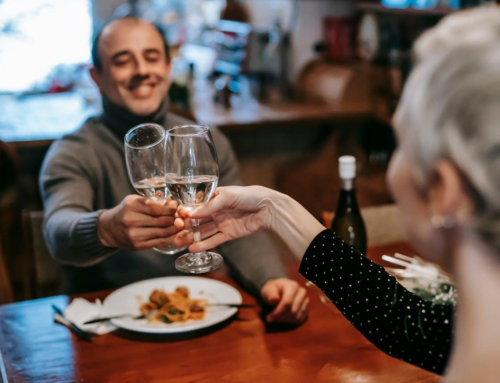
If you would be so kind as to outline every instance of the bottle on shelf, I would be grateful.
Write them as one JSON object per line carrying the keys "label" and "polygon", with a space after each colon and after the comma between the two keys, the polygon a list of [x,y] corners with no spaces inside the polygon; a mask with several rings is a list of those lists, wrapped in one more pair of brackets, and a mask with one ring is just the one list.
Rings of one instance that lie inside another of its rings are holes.
{"label": "bottle on shelf", "polygon": [[356,175],[356,159],[352,156],[343,156],[339,158],[339,173],[341,180],[341,188],[337,206],[331,227],[335,234],[339,237],[346,243],[362,254],[366,256],[367,244],[367,238],[365,225],[357,202],[354,184]]}

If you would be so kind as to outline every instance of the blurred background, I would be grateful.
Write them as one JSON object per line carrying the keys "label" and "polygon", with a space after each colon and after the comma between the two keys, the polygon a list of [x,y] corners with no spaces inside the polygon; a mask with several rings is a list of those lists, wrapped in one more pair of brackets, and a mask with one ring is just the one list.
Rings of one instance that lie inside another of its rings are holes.
{"label": "blurred background", "polygon": [[392,203],[384,182],[386,168],[395,144],[390,120],[412,66],[411,46],[419,35],[449,13],[483,4],[482,0],[377,0],[373,1],[315,0],[0,0],[0,282],[10,286],[10,293],[2,300],[27,299],[56,292],[57,274],[37,258],[37,248],[44,246],[29,217],[42,209],[37,183],[38,173],[45,154],[52,141],[77,129],[86,118],[100,112],[100,94],[89,77],[91,43],[94,35],[108,20],[131,14],[162,25],[172,50],[173,63],[172,84],[170,91],[171,111],[210,126],[218,126],[229,138],[237,154],[245,183],[263,185],[291,195],[322,221],[329,221],[336,204],[339,187],[337,160],[340,155],[353,154],[358,160],[357,194],[362,209]]}

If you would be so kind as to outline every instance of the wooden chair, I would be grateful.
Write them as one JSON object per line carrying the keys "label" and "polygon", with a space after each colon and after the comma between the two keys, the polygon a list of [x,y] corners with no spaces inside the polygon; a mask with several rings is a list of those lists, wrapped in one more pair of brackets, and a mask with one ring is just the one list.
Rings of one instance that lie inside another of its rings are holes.
{"label": "wooden chair", "polygon": [[10,228],[16,207],[17,199],[16,187],[17,177],[21,167],[19,158],[15,150],[4,142],[0,141],[0,304],[9,303],[14,301],[14,292],[11,281],[11,277],[9,271],[9,266],[6,258],[5,243],[4,239],[10,235]]}
{"label": "wooden chair", "polygon": [[61,271],[60,267],[52,257],[43,237],[43,211],[23,211],[22,215],[23,229],[26,240],[25,252],[26,264],[26,269],[25,288],[29,295],[29,299],[53,295],[59,293],[59,288],[61,280]]}
{"label": "wooden chair", "polygon": [[10,303],[14,301],[14,294],[7,267],[2,249],[2,240],[0,236],[0,304]]}

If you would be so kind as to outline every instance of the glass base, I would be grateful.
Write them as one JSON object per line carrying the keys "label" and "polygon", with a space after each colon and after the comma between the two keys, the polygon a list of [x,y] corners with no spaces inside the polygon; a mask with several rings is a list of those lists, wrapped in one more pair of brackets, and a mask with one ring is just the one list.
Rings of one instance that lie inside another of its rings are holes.
{"label": "glass base", "polygon": [[180,248],[174,245],[168,245],[170,246],[162,247],[155,247],[152,249],[159,253],[170,255],[178,254],[180,252],[184,251],[187,247],[187,246]]}
{"label": "glass base", "polygon": [[197,254],[191,253],[183,255],[176,260],[175,265],[176,269],[180,271],[185,273],[198,274],[206,273],[214,270],[220,267],[224,262],[222,256],[216,253],[212,252],[206,252]]}

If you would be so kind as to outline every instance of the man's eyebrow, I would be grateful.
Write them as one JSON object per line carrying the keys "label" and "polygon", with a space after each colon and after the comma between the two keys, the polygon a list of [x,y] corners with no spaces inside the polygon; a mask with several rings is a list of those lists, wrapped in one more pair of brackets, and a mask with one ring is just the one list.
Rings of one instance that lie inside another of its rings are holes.
{"label": "man's eyebrow", "polygon": [[111,58],[113,60],[114,60],[121,56],[125,55],[130,54],[130,51],[126,50],[122,50],[124,51],[120,51],[114,54]]}

